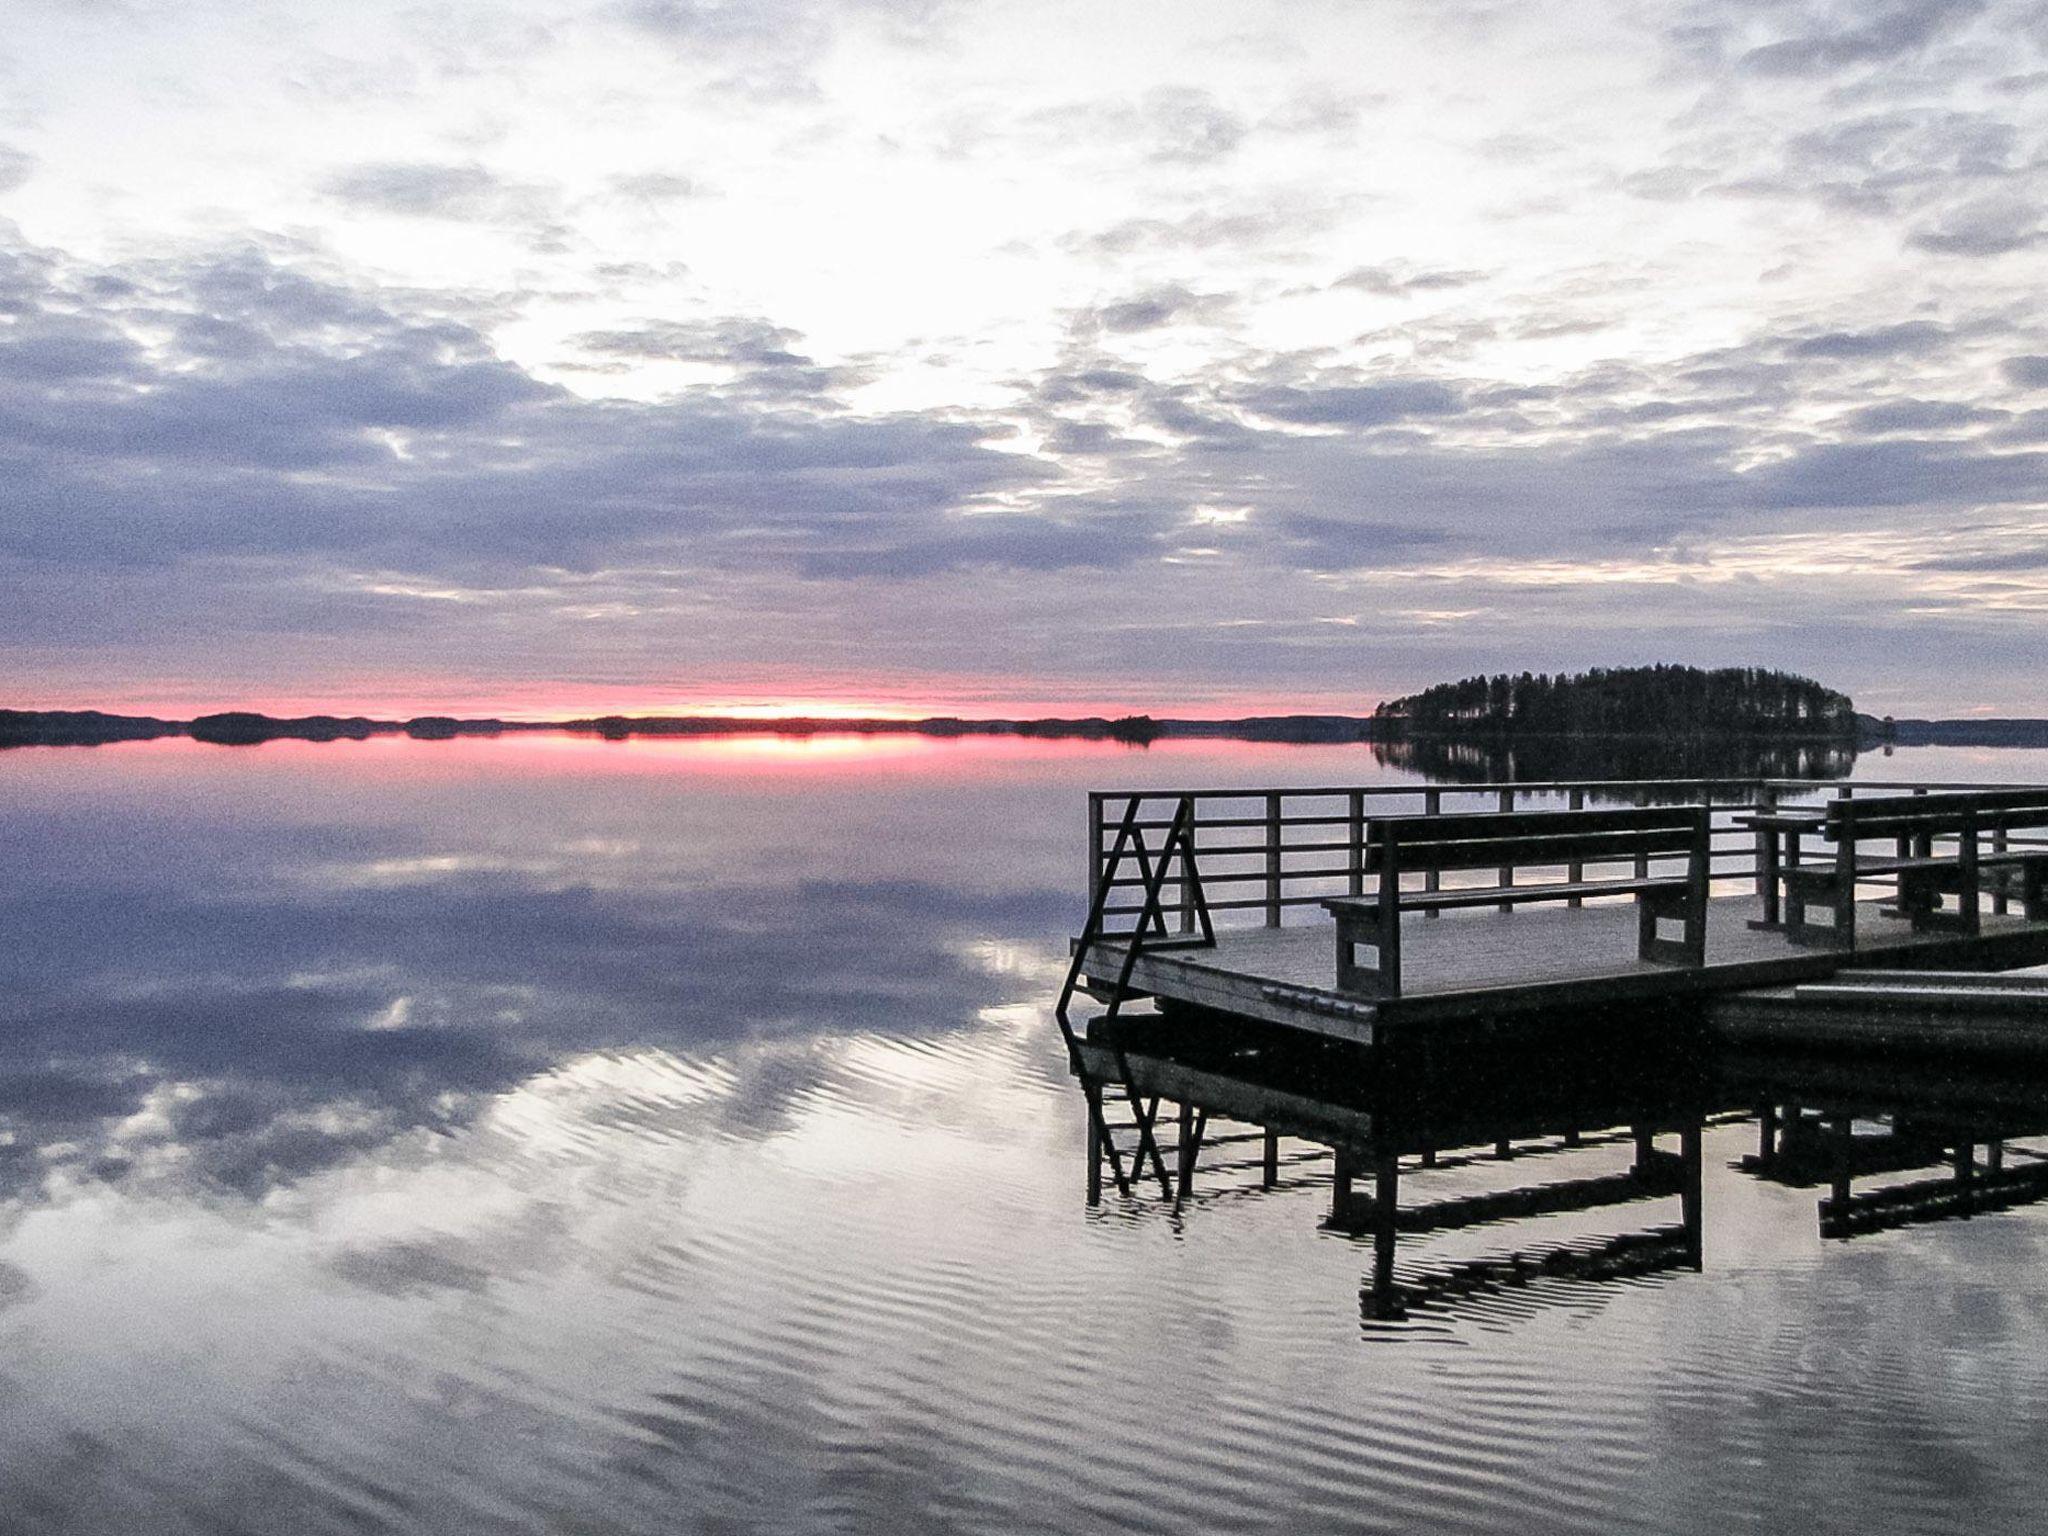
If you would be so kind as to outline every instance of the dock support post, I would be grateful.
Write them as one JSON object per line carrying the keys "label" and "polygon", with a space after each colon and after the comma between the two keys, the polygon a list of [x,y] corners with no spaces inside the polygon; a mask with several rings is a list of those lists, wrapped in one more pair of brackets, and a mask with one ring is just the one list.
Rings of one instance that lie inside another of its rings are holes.
{"label": "dock support post", "polygon": [[1096,1091],[1091,1084],[1084,1090],[1090,1098],[1090,1112],[1087,1117],[1086,1141],[1087,1155],[1086,1203],[1090,1208],[1100,1204],[1102,1190],[1101,1167],[1103,1152],[1099,1125],[1100,1115]]}
{"label": "dock support post", "polygon": [[1654,1131],[1649,1127],[1637,1125],[1632,1128],[1635,1151],[1634,1171],[1639,1174],[1645,1171],[1653,1156],[1655,1149]]}
{"label": "dock support post", "polygon": [[1373,1289],[1383,1308],[1390,1311],[1393,1298],[1395,1246],[1397,1235],[1398,1185],[1398,1160],[1393,1154],[1384,1154],[1375,1160],[1374,1197],[1374,1260]]}
{"label": "dock support post", "polygon": [[1774,1158],[1777,1148],[1778,1117],[1775,1106],[1767,1103],[1761,1107],[1758,1113],[1759,1125],[1759,1139],[1758,1156],[1760,1161],[1767,1164]]}
{"label": "dock support post", "polygon": [[1177,1204],[1186,1197],[1192,1181],[1198,1149],[1195,1109],[1192,1103],[1184,1101],[1179,1104],[1175,1200]]}
{"label": "dock support post", "polygon": [[1513,1156],[1511,1141],[1507,1138],[1501,1138],[1495,1141],[1493,1152],[1497,1159],[1507,1159]]}
{"label": "dock support post", "polygon": [[1694,1124],[1681,1132],[1681,1185],[1682,1219],[1691,1266],[1695,1271],[1703,1269],[1702,1128]]}
{"label": "dock support post", "polygon": [[1281,925],[1282,839],[1281,793],[1273,792],[1266,795],[1265,832],[1266,847],[1265,926],[1277,928]]}
{"label": "dock support post", "polygon": [[1341,1146],[1333,1149],[1334,1160],[1332,1204],[1332,1221],[1340,1224],[1348,1220],[1353,1192],[1353,1157],[1347,1150]]}
{"label": "dock support post", "polygon": [[1832,1138],[1835,1155],[1835,1163],[1831,1191],[1831,1201],[1834,1215],[1839,1219],[1846,1219],[1851,1194],[1853,1147],[1853,1119],[1847,1115],[1841,1115],[1834,1121]]}
{"label": "dock support post", "polygon": [[1262,1173],[1262,1188],[1273,1189],[1278,1183],[1278,1162],[1279,1136],[1277,1132],[1269,1128],[1264,1131]]}
{"label": "dock support post", "polygon": [[1993,1140],[1985,1143],[1985,1166],[1987,1171],[1993,1173],[2001,1172],[2003,1165],[2003,1140]]}

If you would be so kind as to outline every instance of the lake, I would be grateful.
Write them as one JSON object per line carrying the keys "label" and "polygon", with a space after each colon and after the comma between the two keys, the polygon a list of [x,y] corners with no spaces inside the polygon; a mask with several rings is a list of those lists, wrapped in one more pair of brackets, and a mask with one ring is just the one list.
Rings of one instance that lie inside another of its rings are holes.
{"label": "lake", "polygon": [[[2048,1449],[2048,1209],[2038,1204],[1824,1240],[1812,1189],[1753,1175],[1757,1126],[1714,1111],[1702,1129],[1700,1267],[1500,1285],[1387,1319],[1361,1303],[1372,1243],[1328,1229],[1329,1167],[1295,1148],[1275,1189],[1219,1165],[1178,1208],[1152,1191],[1085,1202],[1084,1104],[1049,1016],[1084,896],[1087,788],[1403,781],[1359,747],[848,737],[606,741],[524,737],[215,748],[184,741],[0,753],[0,969],[0,1530],[44,1532],[884,1531],[1977,1532],[2035,1528]],[[1402,1243],[1404,1276],[1607,1237],[1662,1218],[1653,1203],[1484,1222]],[[2048,781],[2048,752],[1907,748],[1857,764],[1862,778]],[[1477,1157],[1435,1173],[1452,1197],[1629,1164],[1613,1140],[1506,1162]]]}

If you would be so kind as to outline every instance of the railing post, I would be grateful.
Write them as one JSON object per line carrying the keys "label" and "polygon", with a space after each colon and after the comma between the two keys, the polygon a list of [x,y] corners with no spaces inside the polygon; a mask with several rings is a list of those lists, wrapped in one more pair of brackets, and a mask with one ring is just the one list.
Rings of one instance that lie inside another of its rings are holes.
{"label": "railing post", "polygon": [[1269,792],[1266,797],[1266,902],[1265,921],[1267,927],[1279,927],[1281,923],[1281,886],[1282,882],[1281,843],[1282,832],[1281,815],[1282,797],[1279,792]]}
{"label": "railing post", "polygon": [[[1585,802],[1585,792],[1583,787],[1575,787],[1568,792],[1568,808],[1574,811],[1583,810]],[[1584,866],[1582,861],[1572,861],[1567,868],[1568,881],[1575,884],[1583,882],[1584,874]],[[1568,908],[1578,908],[1583,906],[1583,897],[1573,896],[1568,899]]]}
{"label": "railing post", "polygon": [[[1430,789],[1425,791],[1425,815],[1436,816],[1442,814],[1442,795],[1440,790]],[[1433,893],[1440,888],[1440,871],[1432,865],[1424,872],[1424,889]],[[1441,916],[1441,908],[1431,907],[1426,909],[1426,916],[1431,919]]]}
{"label": "railing post", "polygon": [[1192,933],[1196,926],[1194,886],[1195,852],[1197,824],[1197,802],[1191,794],[1184,801],[1187,810],[1186,841],[1182,847],[1182,867],[1179,879],[1179,931],[1184,934]]}
{"label": "railing post", "polygon": [[[1511,788],[1503,788],[1498,794],[1498,809],[1504,813],[1512,812],[1515,807],[1515,791]],[[1514,872],[1512,864],[1500,867],[1498,883],[1503,889],[1514,885]],[[1499,903],[1498,911],[1509,914],[1513,909],[1512,901]]]}
{"label": "railing post", "polygon": [[[2009,905],[2006,882],[2008,866],[2001,866],[1997,885],[1993,895],[1993,912],[1997,915],[2007,914]],[[1994,854],[2004,854],[2008,848],[2008,834],[2002,818],[1993,828],[1991,846]]]}
{"label": "railing post", "polygon": [[[1752,840],[1752,858],[1755,888],[1758,895],[1768,899],[1773,876],[1767,867],[1764,846],[1767,837],[1774,845],[1780,834],[1774,829],[1759,830]],[[1775,813],[1779,802],[1779,791],[1775,785],[1760,782],[1757,793],[1757,810],[1765,816]]]}
{"label": "railing post", "polygon": [[[1647,853],[1638,853],[1634,860],[1634,870],[1636,878],[1643,879],[1648,878],[1650,861]],[[1648,805],[1650,792],[1647,788],[1638,788],[1634,797],[1634,804],[1640,808]]]}
{"label": "railing post", "polygon": [[1348,894],[1353,897],[1362,897],[1364,885],[1364,843],[1365,837],[1364,792],[1355,788],[1348,793],[1348,841],[1347,852]]}

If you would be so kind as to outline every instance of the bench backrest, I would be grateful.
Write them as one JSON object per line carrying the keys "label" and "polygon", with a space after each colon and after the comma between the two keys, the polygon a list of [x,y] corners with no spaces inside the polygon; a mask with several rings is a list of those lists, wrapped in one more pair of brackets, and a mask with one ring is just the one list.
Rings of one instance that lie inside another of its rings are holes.
{"label": "bench backrest", "polygon": [[1651,855],[1705,851],[1710,825],[1710,808],[1699,805],[1608,809],[1461,813],[1383,818],[1368,823],[1367,868],[1379,871],[1391,861],[1397,869],[1454,871],[1524,865],[1592,863]]}
{"label": "bench backrest", "polygon": [[1956,834],[1972,826],[1979,830],[2048,826],[2048,791],[2034,789],[1976,791],[1945,791],[1858,800],[1846,798],[1828,802],[1823,830],[1828,839],[1839,842],[1846,836],[1861,838]]}

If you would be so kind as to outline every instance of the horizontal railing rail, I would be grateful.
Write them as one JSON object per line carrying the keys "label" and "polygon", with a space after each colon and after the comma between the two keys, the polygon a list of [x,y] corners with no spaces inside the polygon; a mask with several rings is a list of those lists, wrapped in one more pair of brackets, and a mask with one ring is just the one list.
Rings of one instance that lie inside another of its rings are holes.
{"label": "horizontal railing rail", "polygon": [[[1736,820],[1746,812],[1821,802],[1833,797],[2033,786],[1922,782],[1704,778],[1638,780],[1610,779],[1443,785],[1415,784],[1099,791],[1089,793],[1089,900],[1106,923],[1134,919],[1142,908],[1143,881],[1136,870],[1107,874],[1111,838],[1135,804],[1128,826],[1149,836],[1169,830],[1183,802],[1192,808],[1189,830],[1204,911],[1232,921],[1255,915],[1270,927],[1282,926],[1288,913],[1366,889],[1368,826],[1377,818],[1399,815],[1450,815],[1462,811],[1582,809],[1594,804],[1706,804],[1712,807],[1709,874],[1715,884],[1763,883],[1755,832]],[[1197,927],[1196,890],[1177,876],[1164,905],[1182,933]],[[1514,883],[1515,869],[1444,878],[1431,871],[1419,875],[1422,890]],[[1637,875],[1666,872],[1683,864],[1683,856],[1636,856],[1626,861]],[[1522,866],[1527,871],[1555,870],[1566,879],[1581,881],[1594,860],[1566,865]],[[2013,834],[2010,847],[2033,846],[2036,840]]]}

